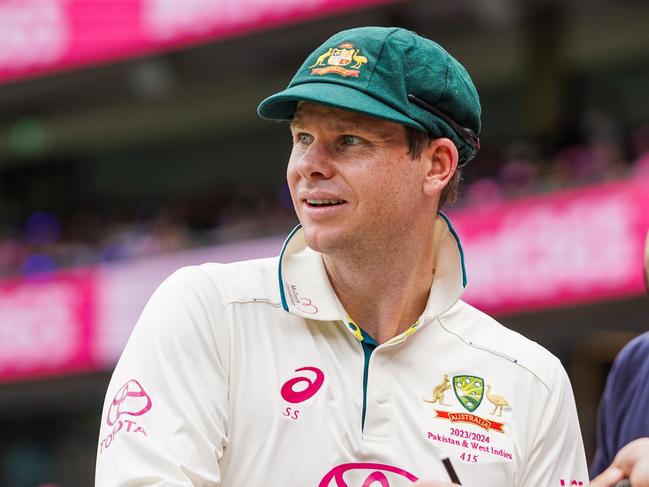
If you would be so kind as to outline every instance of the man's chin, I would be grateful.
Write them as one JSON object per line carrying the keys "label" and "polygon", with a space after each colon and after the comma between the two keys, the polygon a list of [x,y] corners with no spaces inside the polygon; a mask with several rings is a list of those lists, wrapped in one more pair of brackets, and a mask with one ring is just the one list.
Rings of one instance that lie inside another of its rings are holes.
{"label": "man's chin", "polygon": [[303,227],[305,240],[309,248],[315,251],[325,254],[335,253],[339,249],[344,246],[345,236],[341,231],[327,230],[320,228],[314,228],[313,226]]}

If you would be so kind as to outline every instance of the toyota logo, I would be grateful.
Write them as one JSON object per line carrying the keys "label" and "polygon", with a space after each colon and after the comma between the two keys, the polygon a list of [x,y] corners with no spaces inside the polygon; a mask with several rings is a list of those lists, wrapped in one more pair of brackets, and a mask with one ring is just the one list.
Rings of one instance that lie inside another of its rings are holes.
{"label": "toyota logo", "polygon": [[108,425],[114,425],[122,415],[139,416],[143,415],[151,409],[152,405],[151,399],[137,380],[131,379],[120,388],[112,401],[108,410],[107,421]]}

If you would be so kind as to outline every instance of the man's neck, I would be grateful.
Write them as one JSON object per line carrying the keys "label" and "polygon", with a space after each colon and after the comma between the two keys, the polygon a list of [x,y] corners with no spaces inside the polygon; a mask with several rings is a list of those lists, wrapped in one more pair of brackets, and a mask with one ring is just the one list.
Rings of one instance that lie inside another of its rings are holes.
{"label": "man's neck", "polygon": [[428,240],[420,240],[418,246],[410,242],[397,248],[383,249],[374,249],[342,255],[324,255],[324,261],[326,270],[333,288],[351,319],[379,343],[383,343],[403,332],[418,320],[426,306],[433,278],[434,255],[432,238]]}

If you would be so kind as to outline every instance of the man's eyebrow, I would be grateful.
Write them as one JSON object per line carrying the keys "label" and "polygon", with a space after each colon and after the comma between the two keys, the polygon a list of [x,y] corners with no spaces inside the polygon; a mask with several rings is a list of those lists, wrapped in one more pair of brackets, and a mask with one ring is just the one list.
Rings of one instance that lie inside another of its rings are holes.
{"label": "man's eyebrow", "polygon": [[[371,134],[380,139],[387,141],[393,140],[398,135],[392,127],[383,127],[379,128],[373,125],[368,127],[365,123],[354,120],[346,120],[341,120],[331,121],[329,128],[332,130],[339,132],[357,132],[363,134]],[[305,128],[305,123],[308,127],[308,120],[305,122],[303,114],[297,111],[289,124],[291,128]]]}
{"label": "man's eyebrow", "polygon": [[372,125],[368,126],[365,124],[352,121],[348,122],[343,122],[336,126],[335,128],[341,132],[350,131],[362,134],[369,134],[379,139],[386,141],[392,140],[398,136],[398,132],[391,126],[384,126]]}
{"label": "man's eyebrow", "polygon": [[343,121],[337,121],[331,124],[333,129],[341,132],[350,131],[365,131],[368,129],[363,126],[363,124],[352,121],[341,120]]}
{"label": "man's eyebrow", "polygon": [[289,126],[293,127],[297,125],[301,125],[303,116],[298,112],[296,112],[291,120],[290,119]]}

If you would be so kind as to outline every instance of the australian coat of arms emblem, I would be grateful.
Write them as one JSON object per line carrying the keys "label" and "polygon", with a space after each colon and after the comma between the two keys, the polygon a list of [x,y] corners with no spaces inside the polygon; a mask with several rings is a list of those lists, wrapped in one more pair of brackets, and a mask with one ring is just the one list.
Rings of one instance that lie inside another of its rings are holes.
{"label": "australian coat of arms emblem", "polygon": [[360,73],[360,68],[369,61],[366,57],[360,54],[360,49],[356,48],[352,43],[346,42],[334,48],[330,48],[319,56],[314,64],[309,67],[312,75],[322,75],[330,73],[335,73],[342,76],[346,76],[358,77]]}

